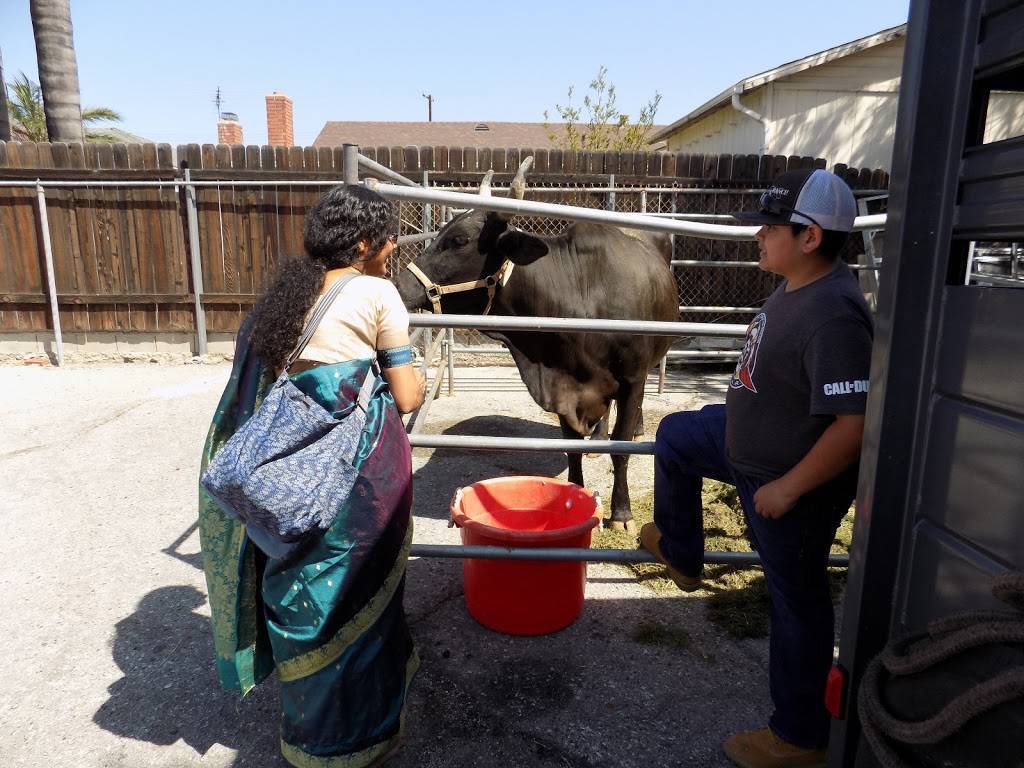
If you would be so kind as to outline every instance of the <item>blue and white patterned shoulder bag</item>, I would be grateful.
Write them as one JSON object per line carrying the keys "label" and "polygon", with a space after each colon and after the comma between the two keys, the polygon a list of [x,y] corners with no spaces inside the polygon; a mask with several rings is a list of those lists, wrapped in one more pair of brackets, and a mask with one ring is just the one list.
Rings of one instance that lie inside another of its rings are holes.
{"label": "blue and white patterned shoulder bag", "polygon": [[286,361],[284,369],[255,413],[242,425],[213,458],[199,481],[227,514],[244,522],[250,539],[269,556],[280,559],[294,551],[307,537],[326,531],[354,487],[359,472],[352,464],[366,423],[366,412],[376,379],[376,365],[372,364],[361,386],[356,406],[345,418],[338,419],[302,391],[289,378],[288,371],[305,348],[332,303],[355,275],[349,273],[337,279],[317,304],[298,343]]}

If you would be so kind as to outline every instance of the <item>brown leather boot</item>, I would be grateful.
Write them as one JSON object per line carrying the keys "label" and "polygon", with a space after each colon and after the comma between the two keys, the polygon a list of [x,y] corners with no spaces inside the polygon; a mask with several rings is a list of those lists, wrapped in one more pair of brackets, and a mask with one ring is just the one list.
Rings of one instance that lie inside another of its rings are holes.
{"label": "brown leather boot", "polygon": [[702,582],[700,577],[687,576],[669,564],[660,548],[661,533],[654,522],[649,522],[642,526],[639,533],[639,538],[641,546],[650,552],[667,567],[669,576],[682,591],[691,592],[701,588]]}
{"label": "brown leather boot", "polygon": [[775,735],[770,728],[766,727],[759,730],[739,733],[726,740],[723,745],[724,752],[734,763],[742,768],[825,768],[828,751],[801,748],[787,742]]}

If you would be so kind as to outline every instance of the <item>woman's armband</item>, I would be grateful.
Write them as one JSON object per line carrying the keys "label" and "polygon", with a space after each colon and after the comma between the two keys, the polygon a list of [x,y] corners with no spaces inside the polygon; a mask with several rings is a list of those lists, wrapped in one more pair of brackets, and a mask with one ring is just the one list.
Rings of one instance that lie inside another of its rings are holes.
{"label": "woman's armband", "polygon": [[379,350],[377,353],[378,362],[381,368],[393,368],[412,363],[414,359],[410,345],[404,345],[402,346]]}

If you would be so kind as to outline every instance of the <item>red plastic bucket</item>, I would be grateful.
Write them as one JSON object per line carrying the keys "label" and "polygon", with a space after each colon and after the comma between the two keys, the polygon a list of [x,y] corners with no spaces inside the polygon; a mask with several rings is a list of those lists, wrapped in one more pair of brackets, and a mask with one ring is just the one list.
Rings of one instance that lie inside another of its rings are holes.
{"label": "red plastic bucket", "polygon": [[[458,490],[451,504],[452,521],[460,527],[463,544],[525,548],[590,547],[592,530],[600,521],[601,513],[592,492],[575,484],[551,478],[520,476],[484,480]],[[557,631],[572,623],[582,611],[586,578],[586,562],[468,559],[464,560],[464,590],[468,611],[480,624],[495,630],[516,635],[537,635]]]}

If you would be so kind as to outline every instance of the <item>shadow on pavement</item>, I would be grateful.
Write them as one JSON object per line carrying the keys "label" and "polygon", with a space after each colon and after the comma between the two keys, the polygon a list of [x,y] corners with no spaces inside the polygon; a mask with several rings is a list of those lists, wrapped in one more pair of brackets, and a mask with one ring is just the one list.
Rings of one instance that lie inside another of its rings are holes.
{"label": "shadow on pavement", "polygon": [[142,599],[135,613],[117,623],[112,656],[124,675],[108,688],[109,699],[94,713],[93,722],[112,734],[158,745],[171,745],[180,739],[202,756],[216,743],[238,751],[234,768],[287,765],[279,756],[277,682],[269,680],[244,699],[221,688],[216,674],[210,620],[194,611],[205,603],[205,596],[193,586],[170,586],[153,590]]}

